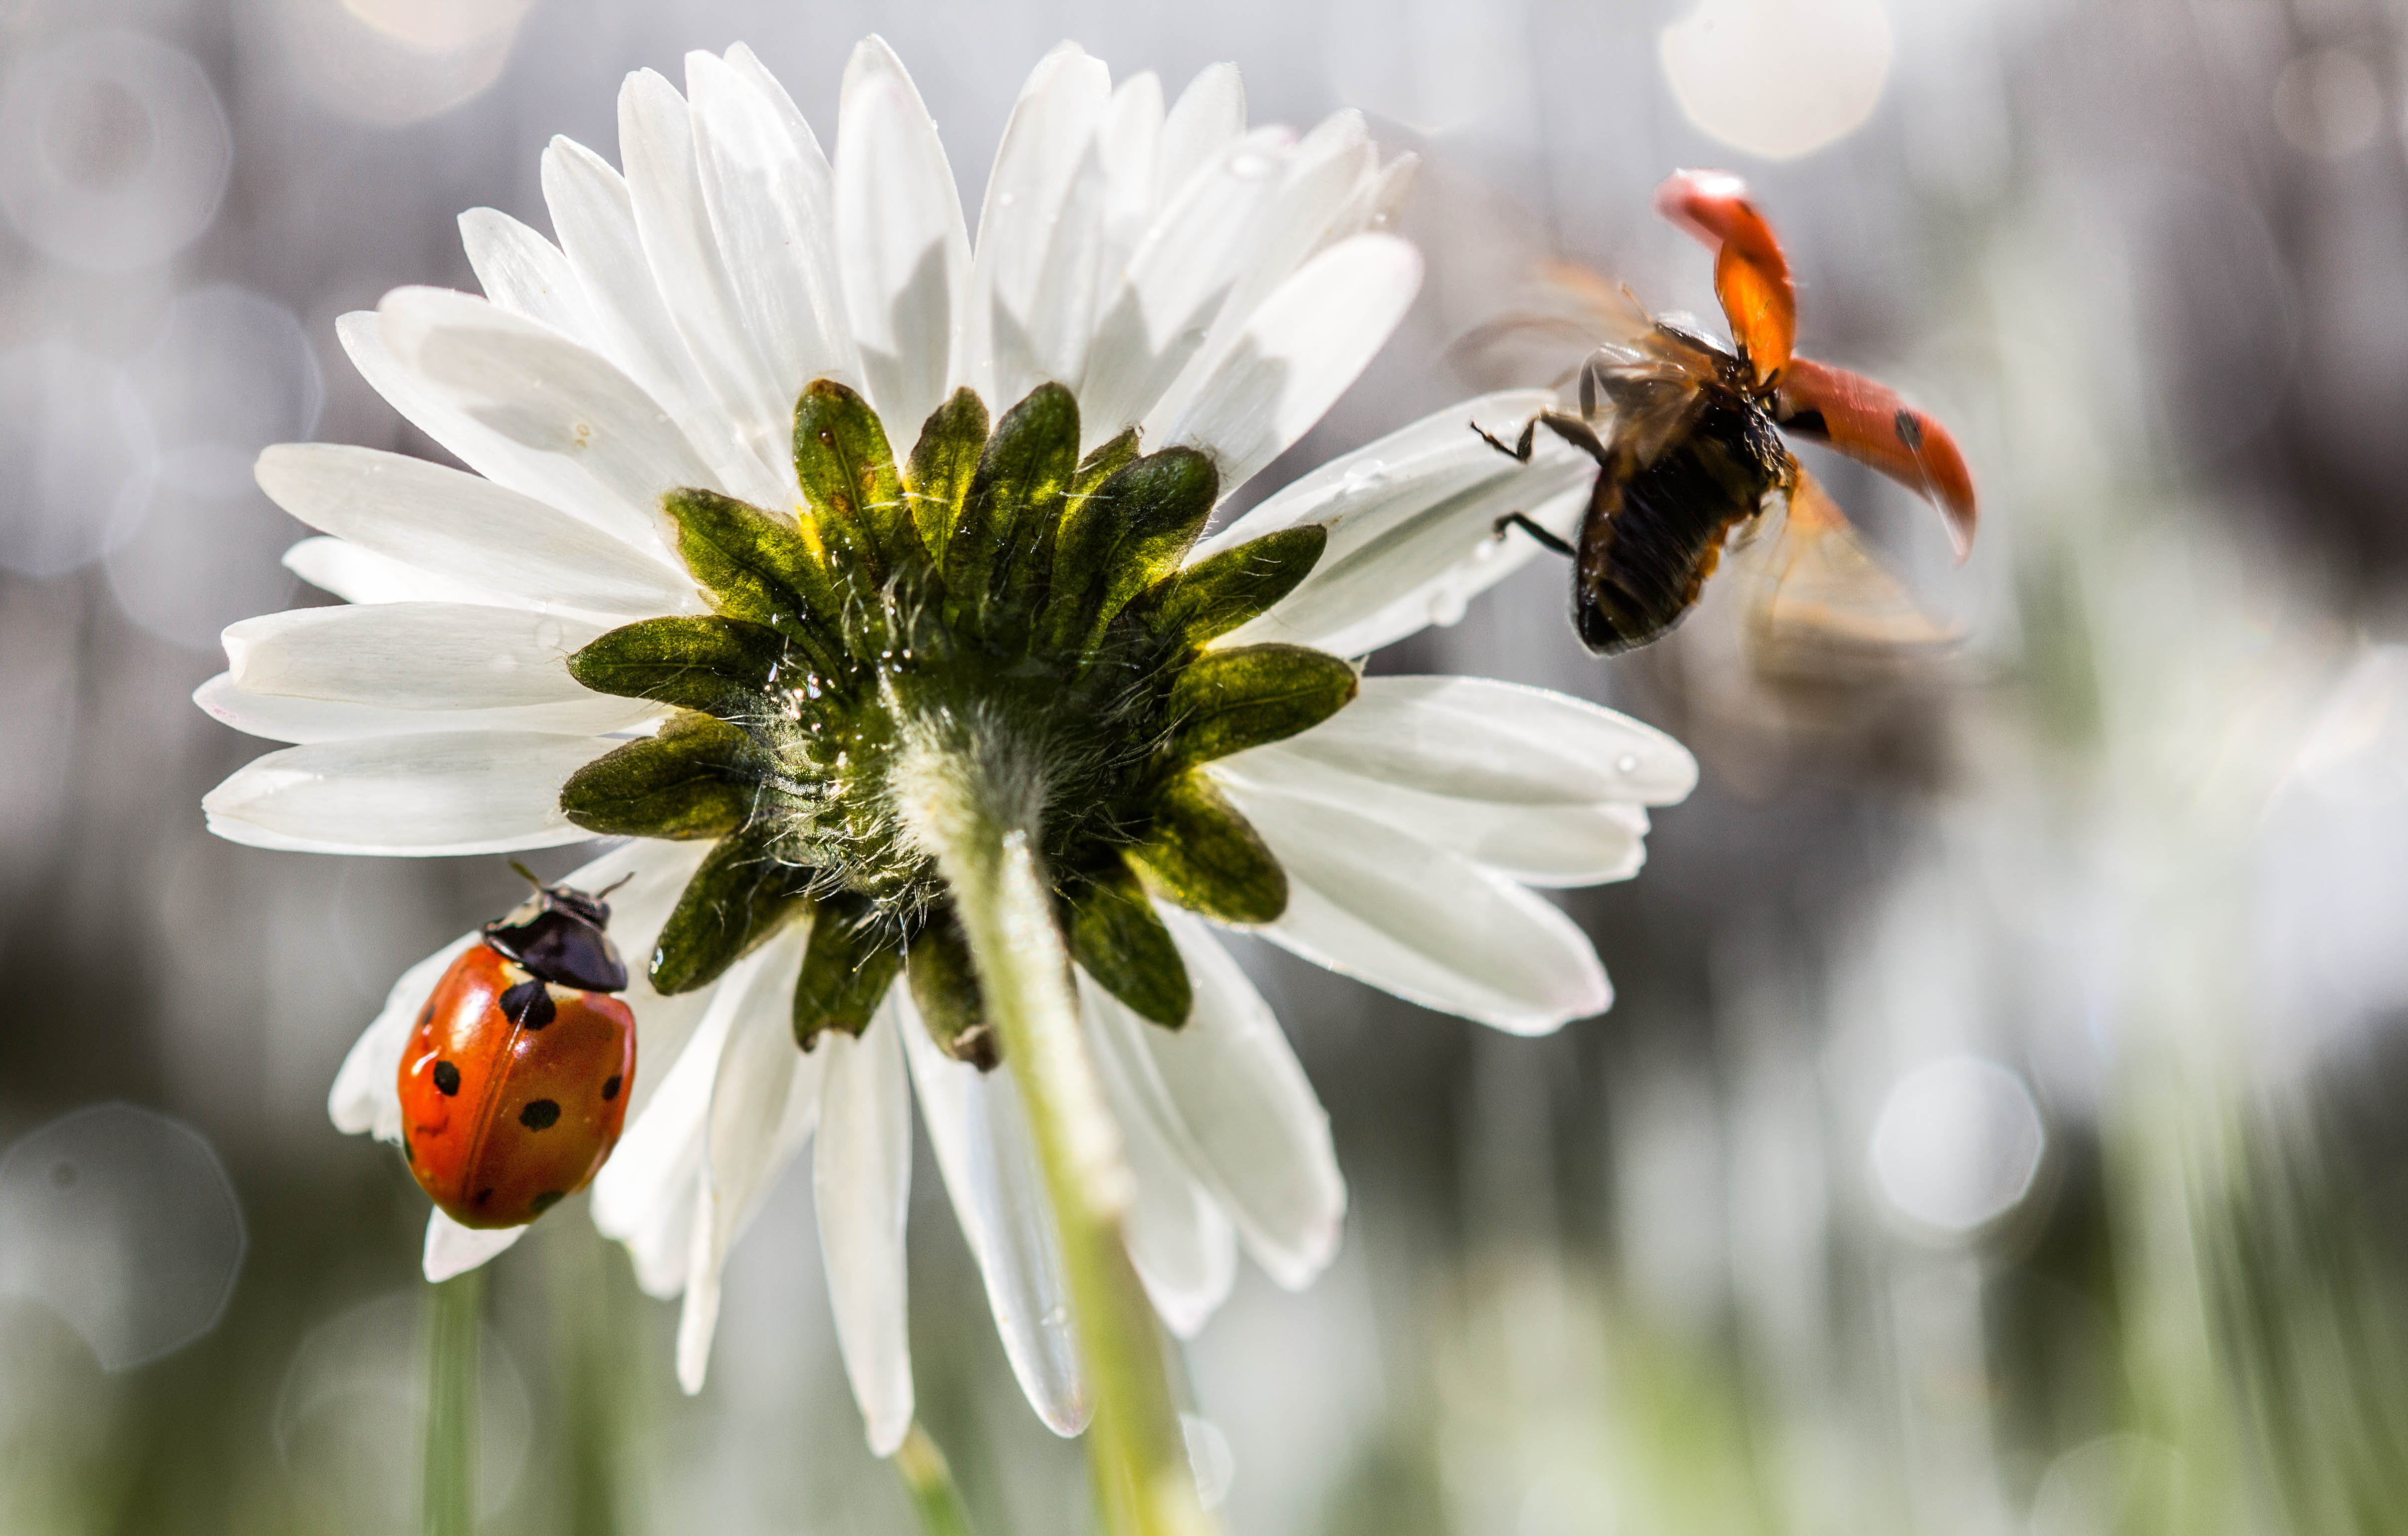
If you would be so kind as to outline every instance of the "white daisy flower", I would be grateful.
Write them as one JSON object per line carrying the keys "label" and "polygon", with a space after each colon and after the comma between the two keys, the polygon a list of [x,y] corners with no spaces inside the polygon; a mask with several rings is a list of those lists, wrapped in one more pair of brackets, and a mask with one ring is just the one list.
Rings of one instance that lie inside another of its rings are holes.
{"label": "white daisy flower", "polygon": [[[256,759],[207,797],[212,829],[255,846],[370,854],[482,854],[629,835],[567,882],[610,897],[639,1041],[626,1134],[595,1184],[594,1214],[654,1295],[684,1297],[677,1365],[689,1391],[702,1385],[726,1255],[781,1168],[808,1143],[840,1350],[878,1453],[895,1450],[914,1414],[904,1304],[911,1086],[1020,1382],[1050,1427],[1072,1434],[1088,1415],[1037,1162],[932,862],[897,819],[893,776],[916,730],[1017,730],[1044,754],[1044,840],[1089,1038],[1130,1172],[1128,1255],[1165,1321],[1192,1334],[1226,1296],[1241,1248],[1284,1286],[1307,1285],[1333,1255],[1346,1201],[1324,1113],[1268,1008],[1212,933],[1224,922],[1424,1005],[1529,1034],[1607,1008],[1608,980],[1580,929],[1529,888],[1617,881],[1638,870],[1648,807],[1683,798],[1696,768],[1670,738],[1606,710],[1549,692],[1460,677],[1363,678],[1347,661],[1453,612],[1530,553],[1495,536],[1508,510],[1568,526],[1594,470],[1565,449],[1518,467],[1467,427],[1518,425],[1545,396],[1503,393],[1434,416],[1319,470],[1198,543],[1210,510],[1302,435],[1383,346],[1417,290],[1418,256],[1383,229],[1412,174],[1411,157],[1382,165],[1358,114],[1340,112],[1307,134],[1247,126],[1235,69],[1209,68],[1168,108],[1151,73],[1111,86],[1103,65],[1066,43],[1035,69],[1004,132],[973,247],[937,131],[900,63],[872,37],[847,66],[832,165],[787,94],[745,48],[688,57],[686,94],[644,71],[620,95],[623,171],[565,138],[542,161],[556,243],[489,208],[461,220],[484,297],[413,287],[340,323],[341,340],[371,384],[475,472],[341,445],[270,449],[257,473],[277,502],[319,530],[288,563],[349,603],[247,620],[226,631],[229,668],[196,696],[222,721],[294,745]],[[399,1141],[396,1063],[416,1012],[468,937],[406,971],[333,1086],[337,1126]],[[482,1263],[523,1230],[473,1231],[436,1213],[426,1238],[430,1279]]]}

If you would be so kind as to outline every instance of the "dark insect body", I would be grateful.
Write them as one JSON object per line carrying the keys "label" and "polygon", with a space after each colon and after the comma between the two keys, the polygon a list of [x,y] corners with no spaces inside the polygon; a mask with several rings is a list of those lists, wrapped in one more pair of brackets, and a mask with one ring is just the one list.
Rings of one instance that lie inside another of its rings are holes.
{"label": "dark insect body", "polygon": [[625,989],[628,974],[607,932],[609,907],[599,897],[538,882],[536,894],[511,914],[481,929],[480,940],[453,960],[422,1011],[398,1066],[405,1155],[415,1179],[443,1211],[466,1227],[504,1227],[526,1224],[589,1182],[612,1152],[623,1127],[635,1069],[636,1036],[632,1011],[614,993]]}
{"label": "dark insect body", "polygon": [[1970,547],[1977,519],[1973,486],[1957,445],[1942,426],[1873,380],[1792,354],[1797,301],[1784,256],[1739,179],[1723,172],[1677,172],[1657,190],[1656,210],[1716,251],[1715,289],[1735,337],[1733,350],[1647,315],[1627,291],[1585,281],[1586,318],[1608,337],[1580,369],[1579,411],[1541,410],[1511,445],[1474,426],[1497,449],[1527,463],[1540,424],[1590,453],[1600,467],[1575,548],[1517,512],[1500,521],[1574,558],[1573,618],[1584,643],[1598,653],[1615,653],[1660,639],[1695,606],[1726,549],[1751,531],[1774,491],[1787,498],[1792,534],[1805,540],[1849,540],[1844,517],[1805,473],[1783,439],[1784,431],[1854,457],[1933,500],[1946,519],[1961,559]]}

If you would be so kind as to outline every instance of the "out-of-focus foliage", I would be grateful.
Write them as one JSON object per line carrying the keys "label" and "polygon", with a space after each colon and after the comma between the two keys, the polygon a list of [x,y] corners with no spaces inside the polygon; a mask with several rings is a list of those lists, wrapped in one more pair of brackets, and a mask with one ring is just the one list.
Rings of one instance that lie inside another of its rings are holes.
{"label": "out-of-focus foliage", "polygon": [[[846,49],[877,28],[909,57],[974,196],[1012,90],[1045,47],[1072,35],[1123,72],[1240,63],[1257,121],[1305,122],[1349,103],[1429,164],[1407,229],[1432,257],[1423,308],[1360,385],[1263,485],[1482,386],[1545,381],[1556,361],[1448,351],[1458,336],[1530,303],[1541,261],[1565,258],[1629,281],[1651,308],[1713,313],[1707,260],[1645,208],[1670,167],[1720,163],[1751,176],[1800,274],[1803,350],[1897,383],[1962,437],[1985,495],[1982,546],[1956,570],[1936,523],[1871,476],[1807,455],[1924,606],[1968,635],[1952,655],[1877,674],[1760,666],[1730,581],[1667,644],[1609,665],[1572,642],[1558,565],[1544,562],[1380,666],[1515,677],[1609,700],[1682,735],[1706,766],[1699,795],[1662,815],[1640,881],[1570,899],[1617,978],[1615,1012],[1538,1042],[1496,1038],[1278,958],[1251,955],[1331,1111],[1354,1198],[1344,1257],[1300,1297],[1250,1279],[1184,1357],[1195,1407],[1227,1438],[1233,1529],[1357,1534],[2383,1531],[2408,1500],[2408,653],[2398,650],[2408,562],[2408,187],[2398,13],[2367,0],[1564,3],[1334,0],[1202,7],[763,5],[741,0],[0,0],[0,1531],[407,1531],[415,1518],[421,1199],[388,1150],[335,1134],[322,1110],[336,1063],[400,968],[516,898],[500,861],[327,861],[209,840],[199,795],[257,749],[190,707],[225,622],[311,596],[277,561],[300,532],[250,486],[264,444],[308,436],[434,454],[342,362],[332,320],[400,282],[470,283],[452,215],[484,203],[541,223],[536,154],[555,130],[610,151],[620,75],[748,38],[825,133]],[[670,1379],[669,1321],[570,1206],[494,1267],[480,1404],[488,1526],[529,1532],[907,1530],[903,1493],[864,1450],[809,1256],[808,1180],[781,1190],[733,1265],[710,1389],[688,1401]],[[911,1299],[924,1412],[993,1529],[1080,1529],[1080,1464],[1021,1405],[953,1226],[915,1211]]]}

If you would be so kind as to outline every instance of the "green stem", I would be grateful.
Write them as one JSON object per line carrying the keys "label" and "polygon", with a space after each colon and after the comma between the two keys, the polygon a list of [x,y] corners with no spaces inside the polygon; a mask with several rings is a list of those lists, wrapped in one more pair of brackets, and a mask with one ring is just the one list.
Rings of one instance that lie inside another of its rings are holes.
{"label": "green stem", "polygon": [[967,1507],[941,1450],[920,1425],[914,1422],[892,1460],[904,1481],[924,1530],[931,1536],[974,1536]]}
{"label": "green stem", "polygon": [[480,1268],[430,1287],[425,1314],[425,1414],[422,1528],[426,1536],[472,1536],[476,1527],[476,1417],[484,1270]]}
{"label": "green stem", "polygon": [[1096,1408],[1090,1437],[1092,1466],[1107,1531],[1145,1536],[1205,1536],[1216,1528],[1199,1504],[1164,1367],[1154,1312],[1127,1256],[1122,1224],[1133,1184],[1071,990],[1069,962],[1034,845],[1037,800],[1023,779],[959,750],[925,758],[904,798],[908,814],[937,856],[969,946],[983,1004],[1021,1095],[1054,1213],[1080,1351]]}

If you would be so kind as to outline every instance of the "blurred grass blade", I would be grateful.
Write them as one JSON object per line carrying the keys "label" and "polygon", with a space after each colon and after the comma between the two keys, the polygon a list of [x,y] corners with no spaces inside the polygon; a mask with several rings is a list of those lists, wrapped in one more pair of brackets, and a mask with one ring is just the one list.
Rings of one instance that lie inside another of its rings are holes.
{"label": "blurred grass blade", "polygon": [[931,1536],[974,1536],[968,1511],[940,1448],[919,1424],[914,1423],[892,1460],[904,1481],[924,1530]]}
{"label": "blurred grass blade", "polygon": [[472,1536],[476,1524],[475,1491],[479,1353],[484,1277],[481,1267],[429,1287],[425,1327],[425,1414],[422,1529],[426,1536]]}

